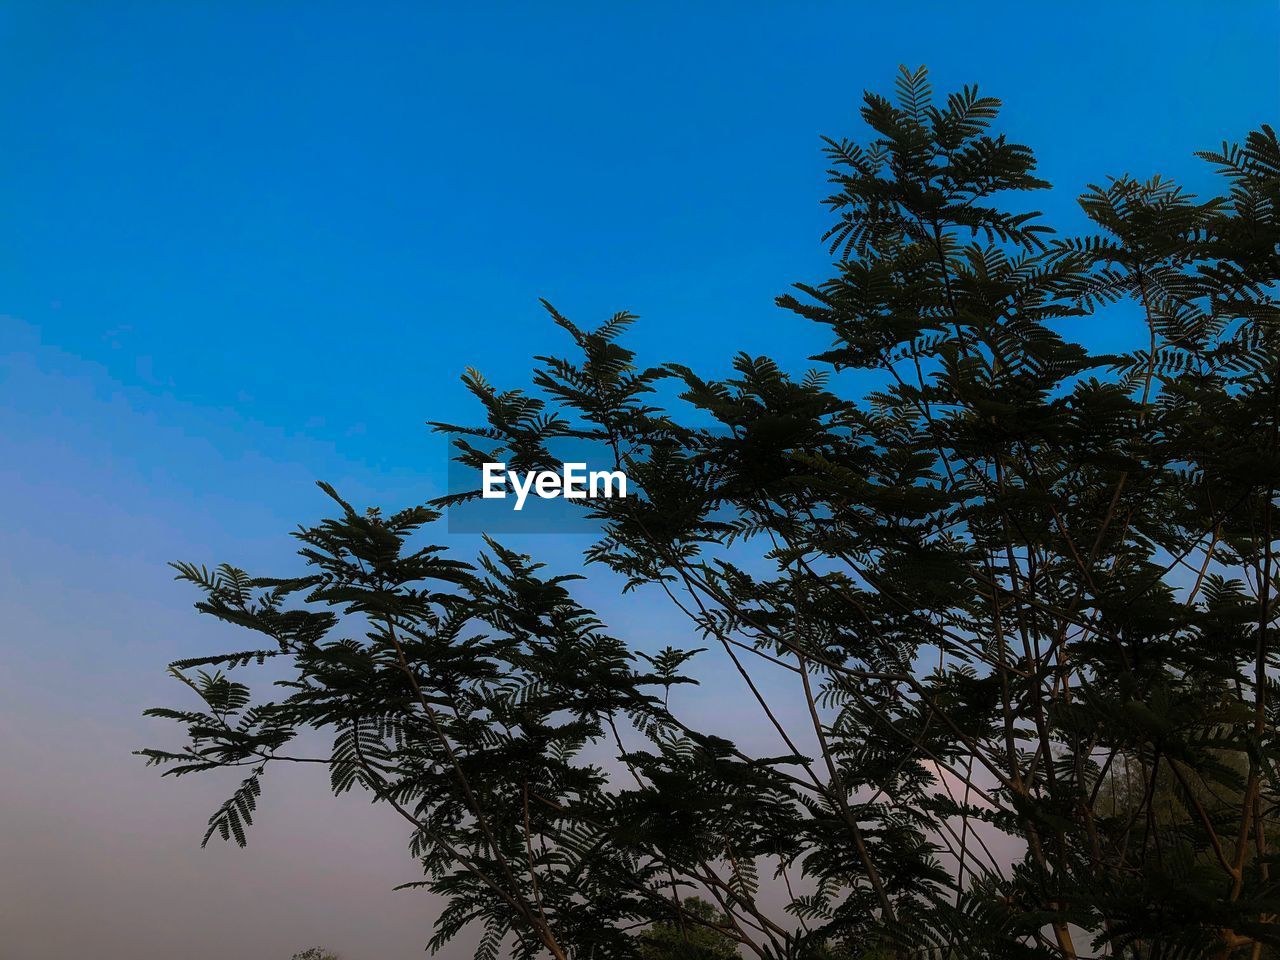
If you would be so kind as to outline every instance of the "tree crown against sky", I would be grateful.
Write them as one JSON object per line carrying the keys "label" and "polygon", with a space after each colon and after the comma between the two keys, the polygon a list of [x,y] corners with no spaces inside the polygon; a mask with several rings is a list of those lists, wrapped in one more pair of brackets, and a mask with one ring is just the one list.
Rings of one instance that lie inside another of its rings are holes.
{"label": "tree crown against sky", "polygon": [[[1203,156],[1223,174],[1223,195],[1197,199],[1166,179],[1109,178],[1080,198],[1095,234],[1059,237],[1023,201],[1042,188],[1031,150],[995,131],[999,102],[969,88],[935,100],[924,71],[903,71],[893,98],[866,95],[867,138],[830,141],[833,276],[778,301],[833,338],[814,370],[793,376],[765,357],[738,356],[729,379],[709,379],[680,364],[641,369],[625,343],[628,313],[589,330],[552,311],[577,353],[539,359],[532,391],[503,390],[468,372],[486,419],[459,453],[551,468],[553,441],[571,436],[601,443],[642,494],[589,505],[603,532],[586,557],[686,613],[689,636],[657,653],[630,650],[573,597],[573,583],[493,541],[474,562],[422,542],[444,503],[391,513],[356,509],[329,487],[338,515],[297,533],[310,574],[277,579],[180,563],[179,575],[205,591],[200,610],[267,636],[265,645],[173,665],[202,706],[151,711],[187,726],[186,749],[144,751],[171,774],[244,767],[244,782],[210,820],[210,833],[243,843],[268,766],[297,761],[328,765],[335,792],[364,789],[406,821],[427,888],[446,898],[432,944],[439,948],[471,924],[483,930],[478,956],[639,956],[648,930],[681,931],[691,956],[708,931],[759,958],[879,955],[910,957],[1251,956],[1276,945],[1275,816],[1275,487],[1279,477],[1276,302],[1280,146],[1269,127]],[[780,747],[766,757],[681,719],[672,691],[695,652],[736,673]],[[1139,337],[1128,354],[1093,354],[1070,336],[1083,323],[1131,323]],[[257,699],[238,672],[272,658],[288,668],[278,700]],[[841,393],[842,370],[872,373],[880,385],[861,397]],[[308,730],[326,733],[330,748],[307,756]]]}

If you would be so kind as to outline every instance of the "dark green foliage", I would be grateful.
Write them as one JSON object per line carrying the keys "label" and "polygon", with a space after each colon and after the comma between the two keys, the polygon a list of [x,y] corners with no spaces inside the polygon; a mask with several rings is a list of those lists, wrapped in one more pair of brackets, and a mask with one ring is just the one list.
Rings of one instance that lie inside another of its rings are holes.
{"label": "dark green foliage", "polygon": [[673,921],[656,923],[641,935],[640,956],[645,960],[728,960],[739,956],[733,941],[718,930],[714,926],[728,926],[728,918],[703,900],[691,897],[685,900],[683,906],[688,916],[705,922],[708,926],[695,925],[688,922]]}
{"label": "dark green foliage", "polygon": [[[776,756],[751,756],[729,740],[685,726],[668,700],[691,650],[633,655],[571,597],[570,584],[496,544],[473,566],[411,541],[437,514],[421,507],[386,518],[339,503],[340,517],[298,533],[311,574],[295,580],[251,579],[234,569],[177,568],[206,593],[201,610],[266,635],[264,647],[174,666],[205,706],[199,711],[153,711],[188,726],[186,751],[146,753],[174,773],[243,765],[248,777],[209,828],[242,843],[262,775],[307,730],[330,734],[329,764],[335,791],[361,788],[405,817],[429,888],[446,899],[433,946],[473,923],[485,932],[479,956],[641,957],[680,932],[676,957],[724,941],[758,958],[1258,957],[1279,944],[1277,870],[1276,491],[1280,478],[1280,334],[1275,294],[1280,268],[1280,144],[1269,126],[1203,157],[1224,175],[1225,195],[1199,200],[1166,179],[1111,178],[1080,199],[1095,233],[1065,238],[1006,197],[1043,188],[1030,150],[993,131],[999,103],[969,88],[935,104],[924,71],[903,71],[895,100],[866,96],[867,141],[830,141],[833,276],[778,302],[831,333],[817,370],[796,378],[765,357],[738,356],[728,379],[710,379],[676,364],[641,370],[622,341],[629,314],[587,331],[551,311],[578,351],[573,358],[540,358],[532,392],[499,391],[473,371],[465,379],[487,414],[459,457],[542,464],[554,437],[596,437],[642,494],[590,505],[605,531],[587,555],[651,598],[664,593],[690,617],[691,637],[735,673],[780,745]],[[280,701],[262,703],[222,674],[271,658],[292,668]],[[1132,347],[1102,356],[1076,342],[1090,323],[1130,328]],[[754,680],[784,677],[800,710],[778,711]],[[864,396],[841,387],[850,368],[880,385]],[[679,401],[660,403],[662,384],[677,386]],[[694,892],[715,902],[710,911],[688,905]]]}

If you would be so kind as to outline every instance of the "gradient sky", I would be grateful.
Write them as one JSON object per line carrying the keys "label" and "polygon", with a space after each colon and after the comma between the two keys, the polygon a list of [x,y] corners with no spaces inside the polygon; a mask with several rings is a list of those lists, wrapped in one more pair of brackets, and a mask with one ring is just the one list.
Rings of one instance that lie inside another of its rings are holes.
{"label": "gradient sky", "polygon": [[[861,136],[855,112],[863,88],[889,89],[898,63],[928,63],[940,91],[972,81],[1007,102],[1001,129],[1035,148],[1055,191],[1038,199],[1059,224],[1079,226],[1073,195],[1107,174],[1168,172],[1202,189],[1211,182],[1191,153],[1280,118],[1280,5],[1269,3],[1000,4],[860,3],[436,4],[8,2],[0,6],[0,245],[0,960],[271,960],[327,942],[356,960],[417,957],[433,919],[430,900],[389,888],[416,875],[394,820],[357,800],[329,800],[322,781],[298,773],[269,782],[248,850],[197,845],[226,784],[161,781],[128,752],[168,733],[138,716],[147,705],[182,701],[163,664],[235,641],[190,611],[191,593],[171,581],[166,560],[228,561],[273,574],[289,569],[289,529],[326,509],[312,481],[326,478],[356,502],[395,507],[440,493],[446,455],[422,421],[475,416],[457,375],[472,364],[503,385],[523,384],[529,356],[565,346],[536,303],[541,295],[584,324],[625,308],[643,315],[634,339],[645,362],[676,360],[721,373],[735,350],[770,353],[799,368],[824,338],[771,304],[790,282],[824,276],[821,134]],[[599,580],[585,589],[618,633],[639,644],[681,642],[676,619],[649,607],[642,618]],[[572,540],[561,536],[536,546],[554,562],[572,565]],[[1084,328],[1079,338],[1103,346],[1110,332]]]}

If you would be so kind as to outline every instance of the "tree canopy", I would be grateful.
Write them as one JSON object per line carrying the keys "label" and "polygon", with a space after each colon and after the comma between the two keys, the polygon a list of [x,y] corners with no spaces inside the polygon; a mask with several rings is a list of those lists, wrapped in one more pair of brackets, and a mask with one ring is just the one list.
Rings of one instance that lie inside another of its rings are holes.
{"label": "tree canopy", "polygon": [[[891,956],[907,958],[1254,957],[1280,945],[1276,867],[1276,492],[1280,477],[1280,333],[1275,295],[1280,269],[1280,144],[1270,126],[1200,155],[1221,174],[1221,195],[1198,198],[1164,177],[1103,179],[1079,199],[1093,232],[1063,236],[1026,205],[1042,189],[1032,151],[996,130],[1000,102],[972,87],[935,99],[924,70],[902,70],[893,97],[866,94],[861,138],[829,140],[832,275],[778,298],[795,322],[820,324],[831,340],[810,371],[788,371],[767,357],[739,355],[726,379],[673,363],[643,367],[626,343],[629,313],[588,329],[549,309],[573,352],[537,360],[532,389],[498,389],[472,370],[464,380],[481,404],[480,425],[437,425],[465,438],[458,453],[552,466],[551,445],[568,436],[600,443],[639,494],[583,504],[601,529],[584,560],[621,576],[627,590],[664,597],[688,617],[688,636],[660,651],[630,649],[574,597],[574,576],[557,574],[490,538],[483,556],[459,558],[429,539],[449,499],[388,514],[350,504],[326,484],[336,515],[295,533],[307,571],[281,578],[181,563],[177,575],[203,592],[198,609],[261,636],[253,645],[172,665],[199,705],[149,712],[185,725],[185,747],[142,751],[172,774],[241,768],[244,781],[210,821],[209,834],[244,843],[267,768],[299,759],[327,764],[335,793],[362,789],[404,818],[426,888],[444,899],[431,947],[474,925],[484,934],[476,957],[649,957],[656,931],[700,956],[721,940],[756,958]],[[732,672],[780,746],[769,756],[687,723],[673,695],[694,652]],[[288,673],[270,698],[237,678],[270,659]],[[1099,326],[1131,332],[1128,352],[1099,353],[1085,343]],[[298,755],[306,731],[328,736],[322,755]],[[789,713],[759,680],[764,675],[787,682]]]}

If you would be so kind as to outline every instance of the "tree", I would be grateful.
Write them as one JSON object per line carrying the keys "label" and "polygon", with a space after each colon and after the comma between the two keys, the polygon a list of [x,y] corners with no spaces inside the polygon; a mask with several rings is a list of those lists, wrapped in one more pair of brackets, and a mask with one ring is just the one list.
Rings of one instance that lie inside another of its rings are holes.
{"label": "tree", "polygon": [[339,956],[323,947],[316,947],[309,948],[294,954],[291,960],[342,960]]}
{"label": "tree", "polygon": [[687,914],[709,925],[692,927],[671,921],[656,923],[641,936],[640,955],[645,960],[731,960],[740,956],[731,938],[713,928],[728,926],[729,919],[701,898],[689,897],[682,905]]}
{"label": "tree", "polygon": [[[586,330],[551,309],[576,355],[539,359],[532,390],[499,390],[473,371],[464,380],[484,407],[484,424],[459,428],[458,458],[552,466],[551,444],[568,436],[599,443],[640,489],[637,497],[584,503],[603,531],[585,559],[623,576],[628,590],[660,591],[689,616],[693,641],[717,651],[778,737],[779,755],[758,756],[681,720],[666,698],[693,650],[630,651],[572,597],[572,577],[554,576],[493,540],[473,564],[420,541],[449,499],[386,516],[334,498],[339,515],[297,533],[310,574],[281,580],[179,563],[178,576],[203,590],[200,610],[266,636],[262,647],[173,665],[202,706],[150,711],[187,726],[185,749],[143,751],[172,774],[242,767],[247,776],[208,829],[243,844],[266,768],[292,759],[327,764],[336,793],[360,787],[404,817],[428,888],[446,899],[432,947],[473,923],[485,931],[479,955],[635,957],[645,949],[635,930],[715,931],[757,958],[843,954],[930,958],[1255,957],[1280,943],[1273,832],[1276,814],[1276,492],[1280,469],[1276,280],[1280,275],[1280,144],[1270,126],[1201,156],[1223,174],[1224,195],[1200,200],[1165,178],[1114,177],[1080,197],[1094,234],[1061,238],[1017,197],[1043,188],[1031,150],[993,132],[1000,102],[969,87],[934,103],[925,72],[902,70],[895,97],[865,96],[866,141],[830,140],[833,277],[778,299],[781,307],[831,333],[816,370],[794,377],[768,358],[739,355],[727,380],[674,364],[642,369],[624,342],[628,313]],[[273,657],[291,670],[280,700],[260,700],[230,674]],[[1099,355],[1070,337],[1087,323],[1131,326],[1132,350]],[[757,681],[763,672],[785,677],[808,723],[789,727]],[[331,734],[332,749],[317,757],[290,753],[303,730]],[[1120,766],[1138,787],[1121,804],[1103,790]],[[786,891],[784,913],[760,895],[761,869]],[[693,893],[713,901],[714,916],[687,906]],[[610,750],[623,776],[598,765]]]}

